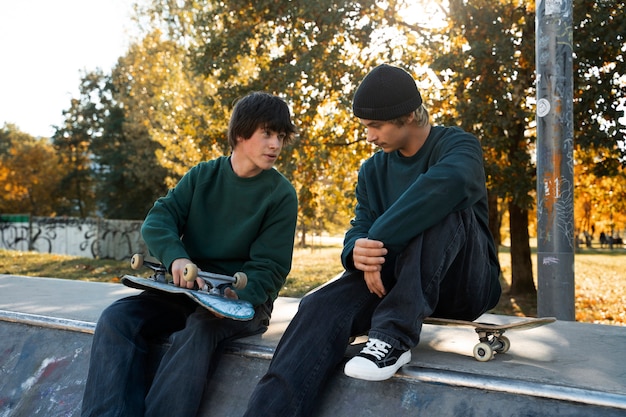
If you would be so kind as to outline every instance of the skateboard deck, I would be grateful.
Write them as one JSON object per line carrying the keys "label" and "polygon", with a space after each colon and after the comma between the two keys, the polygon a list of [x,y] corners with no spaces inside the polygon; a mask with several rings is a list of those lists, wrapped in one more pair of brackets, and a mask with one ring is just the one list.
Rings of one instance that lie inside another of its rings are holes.
{"label": "skateboard deck", "polygon": [[128,275],[124,275],[121,280],[123,284],[129,287],[145,290],[152,289],[158,290],[174,294],[184,294],[203,307],[215,314],[221,315],[231,319],[243,321],[250,320],[254,315],[254,308],[249,302],[242,300],[229,299],[225,297],[217,295],[213,295],[203,291],[198,290],[194,290],[178,287],[171,283],[158,282],[151,277],[146,278]]}
{"label": "skateboard deck", "polygon": [[252,319],[255,313],[253,306],[248,301],[228,298],[223,295],[223,290],[227,287],[244,288],[247,282],[247,277],[242,273],[238,273],[233,277],[205,272],[198,270],[196,266],[191,264],[185,268],[184,279],[188,281],[193,281],[197,278],[202,278],[205,284],[202,289],[190,289],[179,287],[168,281],[166,274],[166,269],[163,265],[144,261],[142,256],[134,255],[131,261],[131,268],[136,269],[145,266],[153,270],[154,274],[149,277],[141,277],[129,275],[124,275],[120,281],[125,285],[132,288],[144,290],[156,290],[174,294],[181,294],[185,295],[204,308],[217,315],[235,320],[244,321]]}
{"label": "skateboard deck", "polygon": [[461,320],[436,318],[431,317],[424,319],[424,324],[473,327],[478,335],[479,339],[479,343],[475,345],[473,353],[474,357],[479,361],[484,362],[491,360],[497,353],[505,353],[509,350],[511,343],[509,339],[503,335],[507,330],[526,330],[542,326],[556,321],[555,317],[537,318],[529,318],[514,322],[500,325],[496,324]]}

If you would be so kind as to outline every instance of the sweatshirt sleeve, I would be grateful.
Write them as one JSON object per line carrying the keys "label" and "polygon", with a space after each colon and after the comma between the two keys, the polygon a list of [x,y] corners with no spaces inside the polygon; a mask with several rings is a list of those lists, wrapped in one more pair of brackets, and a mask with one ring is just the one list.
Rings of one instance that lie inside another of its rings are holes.
{"label": "sweatshirt sleeve", "polygon": [[190,201],[192,197],[197,168],[195,167],[184,175],[175,188],[169,190],[167,194],[156,201],[146,217],[141,230],[143,238],[150,250],[151,255],[155,257],[170,270],[172,262],[179,258],[190,258],[181,239],[189,213]]}
{"label": "sweatshirt sleeve", "polygon": [[250,248],[250,257],[243,267],[243,271],[248,274],[248,284],[243,290],[236,290],[239,298],[249,301],[256,306],[264,303],[269,299],[275,300],[291,269],[298,206],[297,197],[293,188],[289,184],[289,187],[284,187],[275,200],[272,209],[268,212],[262,228]]}
{"label": "sweatshirt sleeve", "polygon": [[349,270],[354,268],[352,253],[355,241],[360,238],[366,238],[382,241],[392,257],[401,252],[413,238],[439,222],[450,213],[473,205],[485,196],[485,181],[482,150],[477,139],[471,135],[454,129],[449,137],[440,137],[425,157],[420,157],[420,167],[416,167],[410,180],[399,188],[393,189],[400,180],[400,170],[394,168],[400,163],[397,155],[390,155],[374,157],[365,162],[359,172],[356,194],[357,202],[354,218],[351,222],[351,229],[346,233],[342,255],[343,266]]}
{"label": "sweatshirt sleeve", "polygon": [[356,196],[357,202],[355,210],[355,216],[351,221],[351,227],[345,234],[341,258],[342,264],[346,270],[355,270],[352,254],[356,240],[363,238],[367,238],[371,227],[375,220],[375,215],[369,206],[367,190],[367,185],[365,179],[365,168],[363,165],[359,171],[356,189]]}
{"label": "sweatshirt sleeve", "polygon": [[459,135],[461,140],[451,141],[433,154],[432,165],[411,184],[393,204],[372,223],[368,233],[369,238],[382,241],[391,253],[397,253],[407,246],[413,238],[444,219],[448,214],[473,205],[484,196],[485,185],[482,150],[478,141],[470,134]]}

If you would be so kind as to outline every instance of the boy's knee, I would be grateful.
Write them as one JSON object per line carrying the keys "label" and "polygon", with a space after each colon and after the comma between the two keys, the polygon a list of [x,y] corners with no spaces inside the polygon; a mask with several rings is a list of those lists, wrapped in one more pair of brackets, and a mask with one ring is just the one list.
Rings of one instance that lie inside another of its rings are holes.
{"label": "boy's knee", "polygon": [[315,293],[308,294],[301,299],[299,303],[298,312],[300,313],[304,311],[307,311],[314,307],[317,303],[318,292],[313,292]]}
{"label": "boy's knee", "polygon": [[124,302],[117,301],[105,308],[102,312],[98,320],[96,330],[104,328],[115,329],[125,328],[125,327],[129,326],[129,313]]}

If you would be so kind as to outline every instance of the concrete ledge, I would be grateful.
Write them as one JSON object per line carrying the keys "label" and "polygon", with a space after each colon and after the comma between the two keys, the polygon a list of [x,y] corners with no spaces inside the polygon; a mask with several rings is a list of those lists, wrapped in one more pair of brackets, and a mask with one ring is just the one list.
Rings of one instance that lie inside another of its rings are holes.
{"label": "concrete ledge", "polygon": [[[413,350],[413,361],[387,382],[366,382],[345,377],[339,369],[322,396],[317,416],[476,416],[626,416],[626,328],[622,327],[565,322],[557,322],[537,329],[507,333],[512,343],[510,351],[484,364],[472,358],[472,348],[477,341],[473,329],[425,325],[421,344]],[[87,369],[91,339],[95,326],[93,319],[113,298],[127,295],[119,284],[102,284],[46,279],[0,276],[0,324],[0,417],[39,416],[78,416]],[[297,310],[299,299],[279,298],[268,333],[235,341],[228,346],[206,391],[200,416],[240,416],[255,385],[266,370],[280,336]],[[34,286],[47,296],[47,304],[43,306],[38,298],[15,298],[25,289]],[[513,321],[513,317],[486,315],[484,319],[491,322]],[[67,304],[68,294],[80,295],[83,305]],[[354,355],[361,347],[357,345],[349,348],[347,356]],[[39,314],[42,308],[55,315]]]}
{"label": "concrete ledge", "polygon": [[[388,382],[374,383],[346,378],[339,369],[322,397],[318,417],[352,416],[357,408],[358,415],[369,416],[446,416],[478,415],[505,416],[623,416],[626,409],[626,396],[622,395],[507,378],[453,371],[436,370],[409,365]],[[3,416],[78,416],[89,357],[89,346],[94,324],[79,321],[0,311],[0,338],[12,341],[0,357],[1,368],[4,374],[0,383],[0,404],[4,410]],[[262,343],[262,337],[256,336],[233,343],[228,347],[206,392],[200,416],[240,416],[244,412],[247,399],[269,364],[274,349]]]}
{"label": "concrete ledge", "polygon": [[93,335],[96,326],[94,322],[90,322],[70,319],[46,316],[42,315],[0,310],[0,321],[16,323],[37,327],[85,333]]}
{"label": "concrete ledge", "polygon": [[626,410],[626,396],[619,394],[613,394],[599,391],[533,382],[499,377],[484,377],[461,372],[449,371],[436,371],[415,367],[410,365],[403,368],[399,375],[418,381],[456,387],[471,388],[515,395],[520,395],[603,407],[608,407]]}
{"label": "concrete ledge", "polygon": [[56,416],[79,416],[83,390],[87,371],[92,335],[88,333],[36,326],[25,323],[0,321],[0,339],[2,343],[0,350],[0,413],[1,417]]}

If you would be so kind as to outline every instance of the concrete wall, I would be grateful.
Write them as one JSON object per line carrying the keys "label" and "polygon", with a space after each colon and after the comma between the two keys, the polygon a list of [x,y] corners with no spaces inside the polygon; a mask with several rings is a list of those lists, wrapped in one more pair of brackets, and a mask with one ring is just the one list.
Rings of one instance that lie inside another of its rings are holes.
{"label": "concrete wall", "polygon": [[0,220],[0,245],[2,249],[62,254],[94,258],[115,259],[121,260],[130,258],[134,253],[148,253],[140,232],[142,221],[114,220],[109,220],[97,218],[88,218],[84,219],[69,217],[52,218],[48,217],[31,217],[27,215],[1,215]]}

